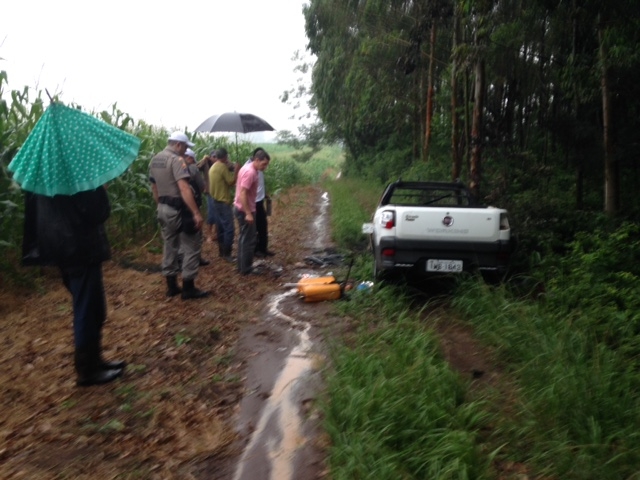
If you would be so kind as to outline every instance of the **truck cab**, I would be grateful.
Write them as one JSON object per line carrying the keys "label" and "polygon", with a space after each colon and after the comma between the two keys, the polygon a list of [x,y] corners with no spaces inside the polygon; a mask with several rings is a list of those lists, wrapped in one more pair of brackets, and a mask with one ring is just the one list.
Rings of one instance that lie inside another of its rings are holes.
{"label": "truck cab", "polygon": [[371,223],[363,224],[363,232],[369,234],[374,257],[374,275],[379,278],[388,272],[410,272],[420,275],[428,275],[438,273],[459,273],[465,271],[477,271],[494,276],[501,276],[506,272],[512,247],[511,242],[511,231],[506,210],[480,204],[462,182],[404,182],[400,180],[388,185],[382,195]]}

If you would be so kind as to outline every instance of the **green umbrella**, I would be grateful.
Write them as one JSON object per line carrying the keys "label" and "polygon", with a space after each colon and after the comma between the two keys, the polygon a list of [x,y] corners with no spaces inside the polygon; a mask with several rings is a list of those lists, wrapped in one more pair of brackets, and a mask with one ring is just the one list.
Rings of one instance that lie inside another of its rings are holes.
{"label": "green umbrella", "polygon": [[13,178],[25,190],[48,196],[61,195],[71,195],[83,191],[95,189],[122,174],[139,154],[140,139],[79,110],[54,102],[45,111],[8,167],[13,173]]}

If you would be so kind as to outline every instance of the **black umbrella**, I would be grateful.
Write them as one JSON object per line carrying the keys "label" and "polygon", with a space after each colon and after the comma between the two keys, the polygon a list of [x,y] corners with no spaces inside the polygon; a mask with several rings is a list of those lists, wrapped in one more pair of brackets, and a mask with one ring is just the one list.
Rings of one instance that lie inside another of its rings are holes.
{"label": "black umbrella", "polygon": [[215,115],[208,118],[195,129],[196,132],[227,132],[244,133],[264,131],[271,131],[275,130],[270,124],[261,118],[255,115],[246,113],[229,112],[219,115]]}
{"label": "black umbrella", "polygon": [[218,132],[234,132],[236,143],[236,156],[238,153],[238,144],[237,133],[245,133],[265,131],[274,131],[275,129],[265,120],[253,114],[232,112],[228,112],[219,115],[215,115],[210,117],[200,124],[195,130],[195,132],[203,132],[207,133]]}

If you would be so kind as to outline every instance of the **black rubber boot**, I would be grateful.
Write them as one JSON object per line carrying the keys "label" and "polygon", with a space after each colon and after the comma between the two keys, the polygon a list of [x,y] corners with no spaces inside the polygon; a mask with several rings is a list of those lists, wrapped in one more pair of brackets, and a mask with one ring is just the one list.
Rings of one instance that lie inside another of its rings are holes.
{"label": "black rubber boot", "polygon": [[219,253],[219,257],[223,258],[225,255],[225,248],[221,240],[219,238],[218,243]]}
{"label": "black rubber boot", "polygon": [[123,372],[123,368],[109,369],[102,369],[100,365],[100,354],[96,346],[78,348],[75,352],[75,367],[77,375],[77,386],[87,386],[103,384],[110,382],[121,376]]}
{"label": "black rubber boot", "polygon": [[126,366],[126,362],[121,360],[113,361],[107,361],[103,359],[102,352],[102,342],[100,339],[98,342],[98,351],[99,365],[100,369],[104,370],[115,369],[124,369]]}
{"label": "black rubber boot", "polygon": [[117,360],[115,361],[105,361],[105,360],[101,358],[100,367],[100,368],[104,370],[119,369],[121,370],[125,368],[127,364],[126,361]]}
{"label": "black rubber boot", "polygon": [[209,295],[209,292],[203,291],[196,288],[194,284],[194,280],[183,280],[183,287],[181,299],[185,300],[192,299],[196,299],[205,297]]}
{"label": "black rubber boot", "polygon": [[166,279],[168,288],[166,294],[167,297],[172,297],[177,295],[181,293],[182,291],[178,285],[177,282],[177,277],[175,276],[167,276]]}

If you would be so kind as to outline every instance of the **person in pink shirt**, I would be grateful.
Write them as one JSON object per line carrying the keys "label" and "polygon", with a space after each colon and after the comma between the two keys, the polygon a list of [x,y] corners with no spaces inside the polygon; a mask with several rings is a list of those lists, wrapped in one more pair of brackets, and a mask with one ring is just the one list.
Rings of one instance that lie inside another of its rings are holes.
{"label": "person in pink shirt", "polygon": [[266,151],[259,151],[253,156],[253,161],[244,165],[238,173],[234,203],[234,211],[239,227],[237,255],[237,266],[239,273],[244,274],[258,273],[252,267],[257,237],[255,217],[256,209],[256,200],[259,178],[258,171],[264,171],[268,166],[270,157]]}

